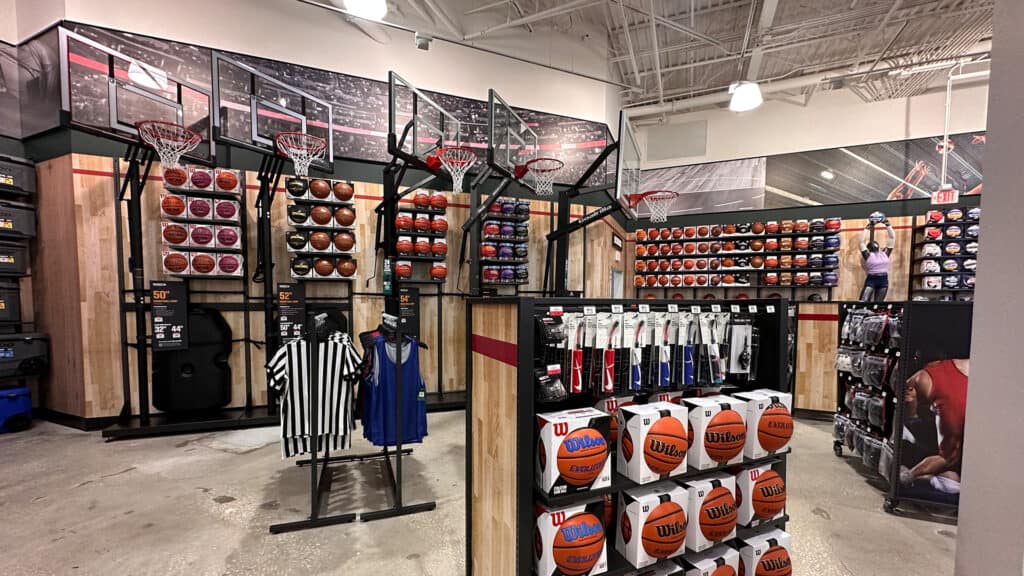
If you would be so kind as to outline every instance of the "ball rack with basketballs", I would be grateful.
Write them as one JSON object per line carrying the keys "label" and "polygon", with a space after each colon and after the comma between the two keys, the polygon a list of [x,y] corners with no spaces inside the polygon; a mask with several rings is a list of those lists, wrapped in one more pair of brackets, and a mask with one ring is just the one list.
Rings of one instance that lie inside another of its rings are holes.
{"label": "ball rack with basketballs", "polygon": [[[514,574],[631,574],[636,570],[687,568],[722,558],[740,574],[738,559],[745,547],[756,546],[764,537],[787,541],[785,503],[786,463],[793,427],[786,358],[788,322],[785,300],[676,301],[508,298],[470,298],[467,336],[474,350],[467,364],[470,405],[467,411],[467,534],[471,534],[467,552],[472,574],[509,573],[508,558],[514,558]],[[757,348],[749,349],[746,336],[722,353],[723,363],[736,362],[757,371],[757,378],[732,378],[704,387],[685,385],[686,347],[673,348],[674,324],[725,313],[737,325],[757,328]],[[771,557],[789,566],[789,551],[779,549]],[[497,509],[514,509],[514,516],[492,517]],[[642,366],[648,361],[657,368],[650,376]],[[628,385],[639,373],[640,388]],[[696,404],[710,401],[707,413]],[[495,539],[496,521],[504,532]],[[488,494],[485,506],[477,494]]]}
{"label": "ball rack with basketballs", "polygon": [[[641,228],[635,231],[636,248],[633,283],[637,290],[661,290],[664,297],[683,298],[686,290],[692,290],[692,297],[709,290],[750,289],[752,293],[727,292],[727,296],[758,297],[788,289],[792,300],[796,300],[797,289],[816,289],[814,293],[824,292],[828,301],[832,299],[833,290],[838,284],[841,219],[837,217],[728,224],[710,224],[679,227]],[[656,292],[647,292],[647,298],[655,297]]]}
{"label": "ball rack with basketballs", "polygon": [[909,294],[913,300],[968,301],[973,299],[977,260],[979,249],[981,207],[961,207],[936,208],[914,218]]}
{"label": "ball rack with basketballs", "polygon": [[475,255],[480,267],[480,287],[474,291],[475,294],[492,293],[500,286],[515,286],[518,293],[518,286],[529,284],[529,268],[528,264],[530,204],[528,200],[509,198],[498,198],[495,202],[491,203],[480,227],[479,254]]}
{"label": "ball rack with basketballs", "polygon": [[326,280],[351,281],[357,278],[357,260],[352,256],[355,252],[355,223],[356,219],[353,184],[347,181],[296,177],[287,179],[285,187],[289,202],[286,208],[289,229],[285,233],[285,244],[290,255],[289,270],[292,278],[302,280]]}
{"label": "ball rack with basketballs", "polygon": [[[447,234],[449,225],[447,217],[448,198],[446,191],[419,189],[412,193],[412,198],[403,198],[399,201],[398,212],[394,222],[397,238],[395,245],[397,257],[393,272],[395,276],[405,283],[443,284],[446,280],[447,272],[446,260],[448,251]],[[417,275],[418,264],[426,271]]]}

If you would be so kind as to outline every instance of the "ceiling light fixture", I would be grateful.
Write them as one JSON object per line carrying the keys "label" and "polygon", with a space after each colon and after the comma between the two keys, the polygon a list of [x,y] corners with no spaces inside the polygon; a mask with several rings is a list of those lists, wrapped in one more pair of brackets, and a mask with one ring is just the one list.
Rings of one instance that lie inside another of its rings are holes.
{"label": "ceiling light fixture", "polygon": [[821,170],[820,175],[823,179],[831,181],[835,178],[835,174],[831,171],[826,169],[826,170]]}
{"label": "ceiling light fixture", "polygon": [[353,15],[365,19],[377,21],[382,21],[387,14],[388,9],[386,0],[344,0],[345,9]]}
{"label": "ceiling light fixture", "polygon": [[132,61],[129,66],[128,72],[128,76],[131,81],[137,84],[151,89],[160,90],[166,90],[168,87],[167,73],[161,70]]}
{"label": "ceiling light fixture", "polygon": [[731,94],[729,109],[735,112],[744,112],[756,109],[763,103],[763,97],[759,86],[756,82],[742,81],[732,82],[729,88],[729,94]]}

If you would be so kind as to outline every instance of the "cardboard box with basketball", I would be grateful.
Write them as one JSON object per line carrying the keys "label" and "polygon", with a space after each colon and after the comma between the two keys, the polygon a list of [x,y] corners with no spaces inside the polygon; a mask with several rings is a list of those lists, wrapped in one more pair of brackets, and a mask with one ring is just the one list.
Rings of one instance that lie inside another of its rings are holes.
{"label": "cardboard box with basketball", "polygon": [[536,482],[541,491],[551,496],[564,495],[611,486],[612,466],[609,447],[610,420],[607,414],[592,408],[584,408],[536,415],[537,421]]}
{"label": "cardboard box with basketball", "polygon": [[664,402],[656,402],[651,404],[620,407],[617,414],[619,432],[617,456],[617,472],[637,483],[644,484],[683,474],[687,472],[687,453],[689,445],[687,427],[687,412],[685,406]]}
{"label": "cardboard box with basketball", "polygon": [[538,504],[534,538],[534,565],[538,576],[588,575],[595,576],[607,572],[607,551],[606,532],[602,520],[604,513],[604,501],[599,499],[594,501],[563,508],[547,508]]}
{"label": "cardboard box with basketball", "polygon": [[737,393],[732,396],[747,403],[744,415],[747,425],[747,441],[744,448],[744,457],[751,459],[762,458],[785,449],[793,433],[793,420],[790,410],[792,399],[791,394],[765,389]]}
{"label": "cardboard box with basketball", "polygon": [[743,451],[747,436],[747,429],[744,417],[747,402],[723,395],[685,398],[684,403],[688,408],[692,442],[690,453],[690,465],[700,470],[713,469],[724,465],[741,463],[743,459]]}
{"label": "cardboard box with basketball", "polygon": [[702,552],[721,542],[734,538],[736,534],[737,511],[735,497],[735,480],[733,476],[725,473],[716,473],[684,483],[689,495],[687,511],[690,522],[686,538],[686,547],[694,552]]}
{"label": "cardboard box with basketball", "polygon": [[632,394],[617,396],[602,399],[594,405],[594,408],[609,415],[610,423],[610,427],[609,446],[613,451],[617,451],[618,441],[618,420],[617,415],[620,407],[636,405],[636,396]]}
{"label": "cardboard box with basketball", "polygon": [[650,566],[664,559],[676,557],[684,554],[687,529],[687,516],[686,509],[688,502],[686,489],[672,482],[664,482],[625,491],[621,493],[619,503],[619,522],[616,538],[616,550],[633,566],[639,568]]}
{"label": "cardboard box with basketball", "polygon": [[737,522],[740,527],[752,527],[783,516],[786,503],[786,488],[784,478],[772,468],[772,464],[764,464],[741,469],[736,475],[736,490],[735,495],[738,509]]}
{"label": "cardboard box with basketball", "polygon": [[684,576],[735,576],[741,573],[739,567],[739,553],[736,549],[729,546],[724,545],[715,547],[702,553],[691,554],[677,560],[684,570]]}
{"label": "cardboard box with basketball", "polygon": [[739,574],[751,574],[757,576],[789,576],[793,573],[791,555],[791,538],[789,534],[780,530],[774,530],[750,537],[743,542],[739,549],[741,566]]}

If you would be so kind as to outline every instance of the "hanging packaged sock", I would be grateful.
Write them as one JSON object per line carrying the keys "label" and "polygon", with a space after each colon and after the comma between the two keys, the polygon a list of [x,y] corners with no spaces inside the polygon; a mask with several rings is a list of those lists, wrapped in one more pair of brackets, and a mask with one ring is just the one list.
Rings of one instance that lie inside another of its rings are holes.
{"label": "hanging packaged sock", "polygon": [[652,377],[652,373],[653,349],[651,345],[653,340],[652,336],[654,331],[657,318],[655,313],[640,313],[644,320],[644,327],[641,333],[641,338],[639,346],[641,353],[641,388],[646,389],[653,388],[654,384]]}
{"label": "hanging packaged sock", "polygon": [[680,387],[685,385],[684,370],[684,346],[683,342],[688,325],[684,312],[678,312],[673,320],[673,327],[671,331],[672,358],[671,375],[672,382],[675,386]]}
{"label": "hanging packaged sock", "polygon": [[697,385],[703,387],[710,387],[716,384],[716,375],[718,371],[717,347],[715,343],[715,332],[714,328],[715,314],[702,312],[698,315],[699,329],[699,342],[698,349],[699,367],[697,377]]}
{"label": "hanging packaged sock", "polygon": [[694,359],[695,351],[694,346],[696,338],[698,327],[697,317],[691,312],[680,313],[681,322],[677,336],[678,345],[680,349],[679,360],[681,382],[683,386],[693,386],[696,381],[696,377]]}
{"label": "hanging packaged sock", "polygon": [[615,350],[612,344],[615,333],[619,327],[610,313],[603,313],[598,316],[596,341],[600,348],[600,370],[595,382],[595,393],[609,395],[614,393],[614,366]]}
{"label": "hanging packaged sock", "polygon": [[646,329],[646,315],[637,314],[635,321],[632,346],[630,350],[630,390],[635,391],[641,390],[643,386],[642,371],[642,346]]}
{"label": "hanging packaged sock", "polygon": [[751,330],[752,326],[748,324],[737,324],[735,323],[730,325],[729,330],[729,373],[745,376],[749,374],[752,359],[751,348]]}
{"label": "hanging packaged sock", "polygon": [[565,314],[566,333],[568,337],[566,341],[566,352],[565,356],[567,360],[562,363],[563,373],[568,375],[569,386],[568,391],[572,394],[578,394],[582,393],[583,381],[583,353],[582,346],[584,325],[579,314]]}
{"label": "hanging packaged sock", "polygon": [[674,321],[678,314],[673,313],[663,313],[662,318],[661,340],[659,343],[659,387],[663,389],[669,389],[674,387],[675,383],[671,377],[673,343],[675,339],[676,322]]}
{"label": "hanging packaged sock", "polygon": [[596,361],[595,356],[596,352],[595,347],[597,328],[597,318],[596,314],[592,314],[583,316],[583,321],[585,325],[583,341],[583,369],[582,388],[585,393],[593,390],[596,371],[595,366]]}
{"label": "hanging packaged sock", "polygon": [[623,336],[626,331],[625,322],[625,314],[621,313],[612,313],[612,319],[613,325],[618,327],[611,336],[614,357],[612,365],[612,376],[615,393],[621,393],[627,389],[626,376],[626,368],[628,368],[628,351],[624,349],[623,340]]}

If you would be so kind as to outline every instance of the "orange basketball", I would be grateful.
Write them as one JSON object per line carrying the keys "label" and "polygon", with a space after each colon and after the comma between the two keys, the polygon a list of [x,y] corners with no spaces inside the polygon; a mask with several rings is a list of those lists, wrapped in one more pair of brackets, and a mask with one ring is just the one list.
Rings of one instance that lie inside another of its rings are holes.
{"label": "orange basketball", "polygon": [[657,270],[659,265],[658,261],[656,260],[649,260],[647,261],[646,262],[646,267],[647,271],[653,272]]}
{"label": "orange basketball", "polygon": [[667,228],[661,228],[659,232],[659,236],[661,240],[667,240],[671,238],[671,229]]}
{"label": "orange basketball", "polygon": [[413,200],[414,204],[418,207],[425,208],[430,206],[430,194],[424,190],[419,190],[415,195]]}
{"label": "orange basketball", "polygon": [[661,260],[659,263],[659,269],[662,271],[668,271],[670,267],[671,263],[669,260]]}
{"label": "orange basketball", "polygon": [[638,256],[642,256],[646,255],[646,250],[645,246],[641,245],[638,244],[635,249],[635,255]]}
{"label": "orange basketball", "polygon": [[446,266],[442,264],[436,264],[431,267],[430,272],[431,278],[441,280],[445,279],[447,277],[448,271]]}
{"label": "orange basketball", "polygon": [[329,233],[318,231],[310,235],[309,242],[312,247],[317,250],[327,250],[331,244],[331,239]]}
{"label": "orange basketball", "polygon": [[637,260],[636,262],[635,260],[634,268],[636,272],[641,272],[645,271],[646,267],[645,262],[642,260]]}
{"label": "orange basketball", "polygon": [[161,207],[164,213],[173,216],[181,216],[185,211],[186,205],[183,199],[179,196],[169,194],[164,196],[161,202]]}
{"label": "orange basketball", "polygon": [[653,244],[646,246],[646,251],[647,255],[654,256],[658,254],[658,250],[659,250],[658,246],[654,244]]}
{"label": "orange basketball", "polygon": [[644,549],[650,556],[657,558],[666,558],[677,552],[685,541],[687,522],[685,513],[680,505],[670,500],[659,505],[650,512],[644,524],[642,531],[642,541]]}
{"label": "orange basketball", "polygon": [[335,198],[340,201],[350,201],[354,194],[353,186],[347,182],[339,181],[334,183],[332,188]]}
{"label": "orange basketball", "polygon": [[331,193],[331,187],[327,181],[322,179],[313,179],[309,185],[309,192],[315,197],[319,199],[326,199]]}
{"label": "orange basketball", "polygon": [[700,510],[699,524],[704,537],[711,541],[718,541],[728,536],[733,530],[736,524],[737,514],[735,499],[731,491],[724,487],[719,486],[715,488],[705,497]]}
{"label": "orange basketball", "polygon": [[620,448],[622,452],[624,458],[627,462],[631,460],[633,453],[633,443],[630,432],[626,430],[622,438]]}
{"label": "orange basketball", "polygon": [[165,255],[163,262],[164,266],[169,272],[180,273],[186,270],[188,266],[188,260],[185,255],[176,252],[172,252]]}
{"label": "orange basketball", "polygon": [[434,232],[447,232],[448,228],[448,223],[447,219],[435,217],[431,222],[430,227]]}
{"label": "orange basketball", "polygon": [[648,275],[646,278],[646,282],[647,286],[652,287],[656,286],[658,281],[658,280],[657,276],[653,275]]}
{"label": "orange basketball", "polygon": [[683,237],[683,230],[684,229],[676,227],[678,228],[672,228],[671,230],[671,234],[672,238],[677,239],[679,239]]}
{"label": "orange basketball", "polygon": [[726,565],[722,565],[715,570],[710,576],[736,576],[736,571],[730,566]]}
{"label": "orange basketball", "polygon": [[786,496],[786,489],[784,481],[779,474],[773,471],[768,471],[759,477],[753,486],[752,503],[754,512],[757,517],[763,519],[772,519],[785,508]]}
{"label": "orange basketball", "polygon": [[399,230],[411,230],[413,227],[413,220],[411,216],[405,213],[401,213],[396,217],[395,222],[396,228]]}
{"label": "orange basketball", "polygon": [[311,210],[310,215],[314,222],[319,225],[325,225],[329,224],[333,215],[330,209],[324,206],[316,206]]}
{"label": "orange basketball", "polygon": [[407,278],[411,277],[412,273],[412,268],[410,264],[406,262],[400,262],[396,264],[395,271],[397,276],[401,278]]}
{"label": "orange basketball", "polygon": [[668,256],[671,252],[672,247],[668,244],[662,244],[660,248],[660,254]]}
{"label": "orange basketball", "polygon": [[186,184],[188,178],[187,173],[185,170],[179,167],[172,167],[167,169],[163,173],[163,177],[165,184],[174,187],[180,187]]}
{"label": "orange basketball", "polygon": [[671,278],[671,285],[675,287],[681,286],[682,280],[681,276],[677,275],[673,275]]}
{"label": "orange basketball", "polygon": [[723,409],[711,419],[705,431],[704,438],[704,446],[707,453],[714,461],[723,464],[739,455],[743,448],[746,437],[746,427],[740,414],[733,410]]}
{"label": "orange basketball", "polygon": [[414,247],[412,241],[407,238],[400,238],[396,243],[396,248],[399,254],[408,254],[412,252]]}
{"label": "orange basketball", "polygon": [[635,240],[638,241],[645,241],[647,238],[646,231],[643,229],[638,229],[635,233]]}
{"label": "orange basketball", "polygon": [[786,446],[792,436],[794,426],[792,417],[788,409],[782,403],[773,403],[764,410],[758,424],[758,439],[762,447],[769,452],[775,452]]}
{"label": "orange basketball", "polygon": [[707,237],[709,234],[709,227],[707,226],[700,226],[697,230],[697,236],[700,237]]}
{"label": "orange basketball", "polygon": [[688,254],[692,254],[695,252],[696,248],[696,244],[692,243],[688,243],[684,245],[684,252]]}
{"label": "orange basketball", "polygon": [[687,434],[685,425],[677,418],[670,416],[665,416],[656,421],[649,429],[645,440],[644,451],[645,462],[651,470],[659,475],[666,475],[676,469],[682,462],[688,448]]}
{"label": "orange basketball", "polygon": [[683,282],[685,286],[691,286],[693,285],[695,281],[695,277],[692,275],[685,275],[683,279]]}
{"label": "orange basketball", "polygon": [[552,550],[555,563],[565,576],[581,576],[588,573],[594,566],[600,558],[605,549],[605,534],[601,520],[591,513],[581,513],[568,518],[559,526],[554,539]]}
{"label": "orange basketball", "polygon": [[333,240],[335,247],[338,251],[345,252],[351,250],[354,246],[354,236],[347,232],[336,233]]}
{"label": "orange basketball", "polygon": [[168,243],[175,244],[180,244],[188,238],[188,234],[186,230],[183,226],[176,224],[170,224],[165,227],[162,232],[163,233],[163,237]]}
{"label": "orange basketball", "polygon": [[446,209],[448,205],[448,201],[446,195],[442,192],[436,192],[431,195],[430,204],[433,208],[440,209]]}
{"label": "orange basketball", "polygon": [[339,260],[336,267],[337,273],[343,277],[350,277],[355,273],[357,265],[355,260],[346,258]]}
{"label": "orange basketball", "polygon": [[353,210],[347,207],[337,208],[334,214],[335,221],[341,226],[347,227],[353,225],[355,218],[355,214]]}
{"label": "orange basketball", "polygon": [[216,177],[215,182],[218,189],[226,191],[233,191],[238,183],[238,178],[233,172],[227,171],[219,171]]}
{"label": "orange basketball", "polygon": [[672,243],[671,246],[671,253],[674,255],[678,255],[682,253],[683,251],[683,245],[680,243]]}
{"label": "orange basketball", "polygon": [[415,241],[414,249],[416,253],[422,255],[426,255],[430,254],[430,243],[428,239],[424,238],[420,238]]}
{"label": "orange basketball", "polygon": [[193,254],[191,263],[193,271],[198,273],[205,274],[212,272],[215,267],[216,263],[213,257],[207,254]]}
{"label": "orange basketball", "polygon": [[658,284],[661,286],[667,286],[669,283],[669,277],[664,275],[658,277]]}
{"label": "orange basketball", "polygon": [[635,275],[634,278],[634,286],[637,287],[643,287],[645,282],[644,277],[641,275]]}
{"label": "orange basketball", "polygon": [[696,234],[696,229],[693,227],[688,227],[684,228],[684,236],[688,238],[693,238]]}
{"label": "orange basketball", "polygon": [[687,259],[683,261],[683,268],[687,270],[691,270],[695,268],[696,261],[691,259]]}
{"label": "orange basketball", "polygon": [[601,433],[591,428],[582,428],[574,431],[565,436],[559,448],[557,456],[557,463],[559,472],[566,482],[574,486],[585,486],[590,484],[601,474],[607,461],[608,453],[608,447],[605,439]]}
{"label": "orange basketball", "polygon": [[762,556],[756,567],[755,576],[792,576],[792,563],[788,551],[784,548],[780,546],[772,546]]}
{"label": "orange basketball", "polygon": [[431,229],[431,223],[429,218],[425,215],[418,215],[414,221],[414,226],[416,230],[423,231],[427,231]]}
{"label": "orange basketball", "polygon": [[334,263],[331,259],[318,258],[314,263],[314,270],[321,276],[330,276],[335,269]]}
{"label": "orange basketball", "polygon": [[434,255],[439,256],[443,256],[447,254],[447,244],[442,240],[435,240],[431,245],[431,251]]}

